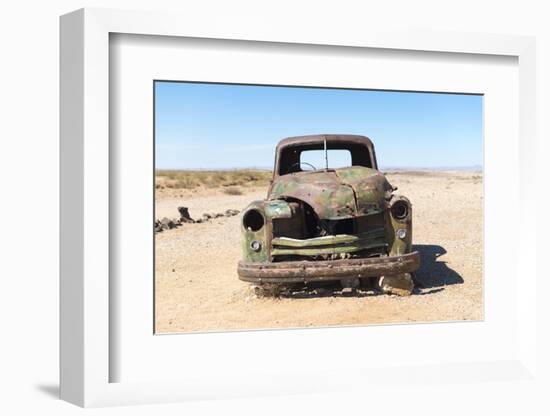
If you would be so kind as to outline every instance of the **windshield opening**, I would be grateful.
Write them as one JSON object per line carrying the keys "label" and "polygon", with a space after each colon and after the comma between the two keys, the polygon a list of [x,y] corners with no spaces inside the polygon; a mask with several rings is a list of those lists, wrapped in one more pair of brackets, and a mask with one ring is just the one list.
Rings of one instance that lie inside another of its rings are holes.
{"label": "windshield opening", "polygon": [[353,166],[352,165],[351,151],[344,149],[328,149],[325,157],[325,150],[308,150],[300,152],[300,167],[302,171],[318,169],[316,170],[328,168],[333,169]]}
{"label": "windshield opening", "polygon": [[[320,170],[326,169],[324,143],[283,147],[278,157],[278,174],[281,175],[305,171]],[[327,149],[329,169],[333,169],[354,166],[362,166],[370,168],[374,166],[369,149],[366,145],[351,143],[329,143]]]}

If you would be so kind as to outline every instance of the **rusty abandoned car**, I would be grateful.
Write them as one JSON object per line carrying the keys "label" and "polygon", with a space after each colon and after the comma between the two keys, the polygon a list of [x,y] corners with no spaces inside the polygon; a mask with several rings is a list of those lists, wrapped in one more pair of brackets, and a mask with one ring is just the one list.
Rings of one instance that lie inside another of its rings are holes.
{"label": "rusty abandoned car", "polygon": [[[370,139],[363,136],[330,134],[286,138],[277,145],[273,177],[265,200],[254,201],[243,211],[241,228],[243,247],[243,258],[238,265],[238,275],[241,280],[263,286],[288,287],[295,284],[326,281],[339,281],[344,288],[373,287],[385,293],[400,295],[411,295],[414,286],[412,274],[419,267],[420,254],[412,249],[412,210],[410,201],[404,196],[397,194],[396,190],[378,170],[374,147]],[[350,152],[349,167],[329,168],[328,154],[334,150]],[[322,167],[306,162],[303,156],[310,151],[320,151],[325,160]]]}

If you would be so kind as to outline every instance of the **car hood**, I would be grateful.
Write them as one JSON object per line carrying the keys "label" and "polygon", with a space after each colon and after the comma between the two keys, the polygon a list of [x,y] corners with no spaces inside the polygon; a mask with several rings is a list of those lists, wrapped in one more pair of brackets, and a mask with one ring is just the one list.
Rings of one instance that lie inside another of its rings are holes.
{"label": "car hood", "polygon": [[385,177],[378,170],[357,166],[353,167],[293,173],[278,177],[274,182],[267,199],[295,199],[303,201],[311,206],[320,219],[336,220],[377,213],[385,209],[386,201],[389,197],[393,189]]}

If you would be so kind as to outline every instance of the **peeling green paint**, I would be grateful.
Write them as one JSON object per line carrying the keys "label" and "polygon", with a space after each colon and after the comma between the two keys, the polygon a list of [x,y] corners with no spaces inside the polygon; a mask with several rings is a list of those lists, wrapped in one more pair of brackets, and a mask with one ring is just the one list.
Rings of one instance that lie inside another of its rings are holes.
{"label": "peeling green paint", "polygon": [[264,206],[266,216],[270,218],[290,218],[292,214],[291,210],[287,202],[280,200],[276,200],[274,201],[267,201],[263,204]]}
{"label": "peeling green paint", "polygon": [[356,166],[336,170],[337,176],[346,184],[352,187],[355,193],[357,204],[357,211],[356,215],[367,215],[381,212],[385,207],[385,201],[388,194],[393,189],[385,177],[379,172],[373,169]]}
{"label": "peeling green paint", "polygon": [[[400,255],[408,253],[412,251],[412,207],[410,204],[409,209],[409,217],[404,221],[399,221],[389,214],[389,210],[388,209],[387,222],[388,222],[387,227],[388,232],[386,237],[390,245],[390,255]],[[406,230],[406,236],[403,240],[396,236],[398,229],[402,229]],[[404,197],[395,197],[397,199]]]}
{"label": "peeling green paint", "polygon": [[379,228],[366,233],[362,233],[355,235],[349,235],[345,234],[337,235],[331,235],[300,240],[301,239],[296,239],[283,237],[273,238],[272,242],[272,246],[298,247],[299,248],[323,246],[328,246],[346,244],[359,244],[365,241],[368,242],[385,236],[385,232],[384,228]]}
{"label": "peeling green paint", "polygon": [[328,254],[334,254],[351,253],[363,250],[385,247],[387,244],[384,242],[362,242],[359,242],[349,245],[320,248],[273,248],[272,253],[273,256],[282,255],[291,255],[312,256]]}
{"label": "peeling green paint", "polygon": [[340,169],[293,173],[279,177],[272,187],[268,199],[275,200],[281,198],[293,198],[301,200],[309,204],[320,218],[333,220],[351,218],[361,215],[367,215],[382,212],[385,208],[385,201],[387,193],[393,189],[384,176],[374,169],[358,166]]}
{"label": "peeling green paint", "polygon": [[[267,262],[269,259],[269,244],[265,228],[257,232],[245,231],[243,237],[242,242],[243,260],[251,262]],[[261,249],[257,252],[251,249],[251,245],[252,241],[258,241],[261,245]]]}

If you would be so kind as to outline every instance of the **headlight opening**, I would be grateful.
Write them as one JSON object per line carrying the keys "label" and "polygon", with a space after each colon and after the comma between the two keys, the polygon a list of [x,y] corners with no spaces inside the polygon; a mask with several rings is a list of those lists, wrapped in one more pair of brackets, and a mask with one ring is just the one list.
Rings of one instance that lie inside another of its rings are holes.
{"label": "headlight opening", "polygon": [[243,226],[246,230],[250,231],[255,232],[259,230],[264,226],[265,222],[264,218],[260,211],[256,209],[250,209],[244,214],[243,219]]}
{"label": "headlight opening", "polygon": [[390,209],[391,209],[391,213],[394,218],[400,221],[404,221],[405,220],[409,217],[410,213],[410,205],[407,201],[403,199],[399,199],[394,203],[392,205]]}

